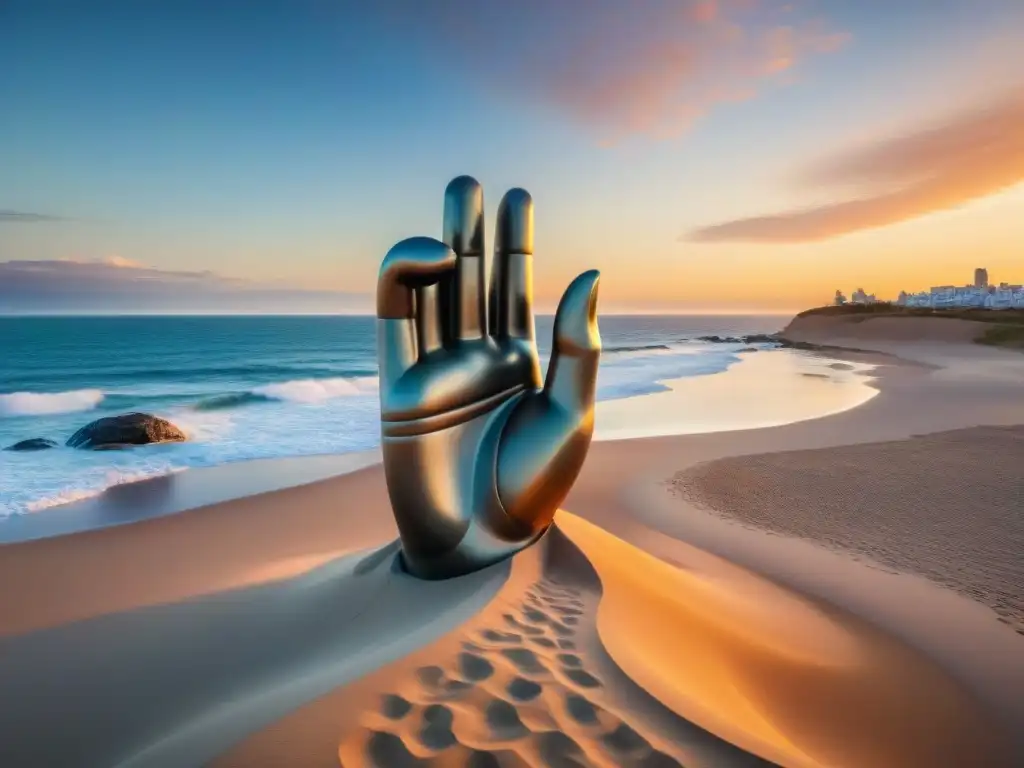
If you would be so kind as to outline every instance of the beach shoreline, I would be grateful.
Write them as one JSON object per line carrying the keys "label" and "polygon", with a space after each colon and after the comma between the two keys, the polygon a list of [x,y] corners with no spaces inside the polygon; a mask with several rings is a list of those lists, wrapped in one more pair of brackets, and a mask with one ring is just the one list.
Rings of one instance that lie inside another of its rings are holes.
{"label": "beach shoreline", "polygon": [[[958,687],[957,706],[973,707],[1024,756],[1024,739],[1010,727],[1024,716],[1024,705],[1012,693],[1024,686],[1024,640],[984,606],[919,577],[886,572],[815,543],[745,528],[688,503],[672,492],[671,480],[693,466],[733,457],[873,444],[962,428],[1023,424],[1021,366],[1000,355],[986,357],[954,348],[895,347],[848,354],[850,362],[879,365],[871,375],[878,394],[860,406],[831,416],[762,429],[595,442],[579,480],[562,507],[679,573],[719,574],[712,579],[756,579],[780,591],[765,604],[780,606],[803,595],[868,624],[925,659]],[[170,606],[187,607],[219,596],[292,586],[309,579],[329,590],[317,576],[344,557],[387,545],[396,535],[379,466],[370,465],[345,475],[110,528],[0,546],[0,582],[31,585],[31,590],[9,590],[0,595],[0,639],[15,664],[54,663],[27,650],[35,641],[58,648],[75,638],[74,632]],[[786,734],[817,756],[794,752],[752,725],[729,725],[710,710],[683,706],[681,695],[708,697],[689,688],[684,675],[663,691],[651,679],[640,685],[663,705],[674,701],[694,721],[762,756],[790,765],[817,765],[822,745],[802,726]],[[296,709],[288,727],[316,734],[320,744],[345,742],[314,701]],[[977,746],[999,738],[959,733],[929,702],[914,699],[923,723],[947,723],[943,728]],[[224,765],[247,765],[235,758],[275,728],[257,717]],[[816,642],[800,653],[823,654],[813,667],[848,641]],[[375,666],[367,660],[363,680],[390,675],[400,661]],[[163,711],[159,717],[190,723],[188,710]],[[580,547],[593,564],[601,560],[601,544]],[[594,537],[567,519],[567,532],[589,542]],[[598,632],[606,651],[618,647],[611,634]],[[607,586],[617,583],[604,566],[596,566]],[[260,675],[269,674],[269,661],[252,661]],[[881,752],[863,764],[889,765]],[[646,734],[647,743],[670,747],[655,734]],[[237,672],[255,686],[252,669]],[[893,740],[895,753],[913,747]],[[823,730],[839,726],[812,718]],[[193,728],[207,716],[195,710]],[[57,674],[37,665],[35,675]],[[294,765],[316,764],[296,755]],[[442,639],[457,636],[454,623]]]}
{"label": "beach shoreline", "polygon": [[[601,402],[597,406],[597,441],[762,428],[824,417],[860,406],[877,393],[869,378],[878,358],[865,357],[847,365],[828,355],[778,349],[739,353],[736,363],[719,372],[660,381],[661,391]],[[166,473],[112,485],[84,498],[19,514],[0,516],[0,543],[11,543],[105,528],[340,476],[382,460],[379,446],[367,450],[233,461],[211,466],[183,467]]]}

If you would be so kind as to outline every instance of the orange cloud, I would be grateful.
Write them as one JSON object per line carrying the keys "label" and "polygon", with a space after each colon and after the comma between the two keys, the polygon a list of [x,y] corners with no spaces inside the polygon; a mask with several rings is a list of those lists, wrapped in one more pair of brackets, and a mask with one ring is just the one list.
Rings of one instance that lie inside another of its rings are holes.
{"label": "orange cloud", "polygon": [[673,138],[686,131],[693,122],[720,103],[756,96],[759,87],[813,54],[833,50],[842,37],[815,23],[779,25],[771,8],[761,8],[754,13],[742,3],[696,3],[689,4],[686,13],[660,18],[654,13],[647,29],[631,38],[622,36],[619,29],[608,35],[595,34],[582,40],[573,57],[561,67],[547,63],[548,76],[537,83],[536,96],[559,106],[574,118],[603,132],[606,145],[629,135],[645,135],[660,139]]}
{"label": "orange cloud", "polygon": [[[445,42],[433,49],[489,90],[511,100],[537,102],[593,130],[604,145],[637,134],[661,139],[679,136],[699,117],[721,103],[756,94],[763,85],[785,82],[779,77],[808,58],[834,49],[846,39],[807,12],[808,1],[796,8],[779,0],[634,0],[626,4],[620,0],[521,0],[509,6],[469,0],[441,5],[411,2],[402,6],[406,28],[428,29],[427,39]],[[417,14],[412,24],[408,14]]]}
{"label": "orange cloud", "polygon": [[855,199],[763,216],[735,220],[697,229],[683,239],[702,242],[806,242],[826,239],[861,230],[886,226],[946,209],[999,192],[1024,181],[1024,88],[1017,88],[979,108],[952,116],[943,122],[906,135],[890,138],[809,169],[802,177],[802,182],[820,185],[859,185],[871,192]]}
{"label": "orange cloud", "polygon": [[717,19],[718,15],[718,4],[716,0],[699,0],[693,3],[690,9],[691,16],[695,21],[706,22],[711,22]]}

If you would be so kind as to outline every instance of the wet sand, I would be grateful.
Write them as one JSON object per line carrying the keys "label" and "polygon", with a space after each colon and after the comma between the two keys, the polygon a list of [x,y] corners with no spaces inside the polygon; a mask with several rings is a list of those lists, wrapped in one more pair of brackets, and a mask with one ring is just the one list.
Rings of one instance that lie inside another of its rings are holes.
{"label": "wet sand", "polygon": [[707,462],[778,452],[815,452],[983,425],[1021,425],[1024,370],[1001,357],[966,357],[951,347],[945,351],[905,349],[909,365],[892,365],[892,358],[849,354],[850,363],[879,362],[878,395],[860,407],[830,417],[765,429],[596,443],[554,529],[513,560],[461,579],[431,584],[410,578],[396,566],[395,532],[380,468],[111,528],[0,546],[0,687],[15,705],[0,713],[0,765],[239,766],[567,765],[1010,766],[1024,757],[1024,739],[1014,725],[1024,720],[1024,640],[985,606],[925,578],[879,570],[811,542],[738,525],[698,508],[674,492],[673,478]]}

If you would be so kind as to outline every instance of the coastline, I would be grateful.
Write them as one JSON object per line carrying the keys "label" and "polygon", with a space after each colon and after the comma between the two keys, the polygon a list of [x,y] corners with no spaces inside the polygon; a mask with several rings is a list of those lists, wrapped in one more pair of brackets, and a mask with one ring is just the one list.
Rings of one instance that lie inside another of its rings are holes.
{"label": "coastline", "polygon": [[[898,346],[880,350],[890,356],[861,352],[845,355],[851,362],[878,365],[871,378],[878,394],[857,408],[821,418],[762,429],[594,442],[587,463],[564,508],[682,573],[718,573],[720,578],[765,578],[789,595],[806,597],[867,622],[920,654],[957,682],[1024,756],[1024,738],[1010,727],[1024,716],[1024,706],[1012,693],[1024,687],[1024,641],[985,607],[918,577],[884,572],[817,544],[742,527],[692,506],[671,493],[671,479],[694,465],[728,457],[871,443],[982,425],[1022,424],[1023,367],[1000,356],[981,357],[951,348],[925,350]],[[349,555],[386,545],[396,536],[379,467],[371,465],[346,475],[111,528],[3,546],[0,580],[8,584],[31,584],[33,589],[2,594],[0,640],[24,662],[31,643],[47,638],[59,648],[73,629],[174,605],[187,606],[221,595],[313,582],[329,589],[328,574]],[[225,757],[224,765],[245,765],[246,744],[267,744],[262,738],[296,726],[331,742],[336,726],[292,700],[293,715],[273,727],[267,718],[248,721],[249,736]],[[649,679],[639,685],[664,705],[678,695]],[[707,713],[690,716],[721,735],[729,729]],[[367,679],[396,670],[399,660],[383,666],[366,662]],[[780,745],[756,739],[745,746],[764,757]],[[926,701],[914,702],[929,723],[945,717]],[[566,530],[578,545],[590,536],[567,518]],[[810,642],[814,653],[831,654],[826,638]],[[617,647],[608,631],[599,634],[607,650]],[[581,547],[593,564],[601,561],[598,551]],[[783,764],[817,765],[789,755]],[[769,605],[791,599],[773,591]],[[344,685],[337,695],[358,690]],[[987,370],[966,370],[982,362]],[[173,716],[190,722],[186,711]]]}
{"label": "coastline", "polygon": [[[50,318],[27,319],[3,326],[11,341],[0,394],[0,449],[42,439],[57,444],[44,452],[0,450],[0,519],[43,511],[95,497],[107,488],[173,473],[256,460],[342,454],[375,449],[379,444],[379,409],[373,317],[224,317],[139,319],[146,334],[134,340],[135,325],[113,318],[73,321]],[[734,366],[744,344],[703,342],[699,335],[777,332],[784,317],[701,316],[645,317],[612,316],[601,318],[605,346],[598,385],[599,402],[661,391],[660,381],[719,372]],[[168,420],[185,432],[189,440],[122,451],[91,452],[67,448],[65,439],[94,420],[138,411]],[[537,318],[539,352],[547,360],[553,317]],[[136,361],[168,357],[163,364],[150,366]],[[117,352],[105,355],[101,339]],[[253,492],[267,490],[266,484],[254,483]]]}

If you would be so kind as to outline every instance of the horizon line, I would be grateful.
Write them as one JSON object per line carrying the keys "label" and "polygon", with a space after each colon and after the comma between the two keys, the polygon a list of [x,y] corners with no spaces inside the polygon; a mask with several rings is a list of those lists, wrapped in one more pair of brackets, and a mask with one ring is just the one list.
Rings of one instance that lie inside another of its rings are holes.
{"label": "horizon line", "polygon": [[[335,312],[331,313],[317,312],[222,312],[218,313],[202,312],[127,312],[120,313],[108,312],[28,312],[12,313],[0,311],[0,318],[6,319],[23,318],[81,318],[90,317],[129,318],[152,317],[286,317],[355,317],[377,319],[374,313],[351,312]],[[599,313],[599,317],[646,317],[747,316],[783,316],[794,315],[815,307],[810,307],[802,310],[745,310],[677,311],[615,311]],[[537,312],[534,317],[554,317],[556,312]]]}

